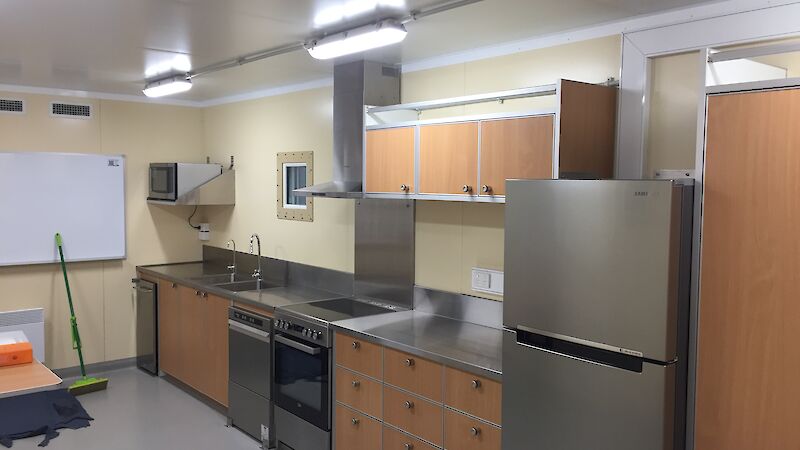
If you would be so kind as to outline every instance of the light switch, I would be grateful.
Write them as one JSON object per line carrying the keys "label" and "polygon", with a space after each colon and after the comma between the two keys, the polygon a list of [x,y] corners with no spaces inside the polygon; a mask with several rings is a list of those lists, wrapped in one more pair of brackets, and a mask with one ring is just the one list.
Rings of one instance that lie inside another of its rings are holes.
{"label": "light switch", "polygon": [[489,293],[497,295],[503,295],[504,274],[503,272],[489,269],[473,268],[472,271],[472,282],[471,284],[472,290]]}

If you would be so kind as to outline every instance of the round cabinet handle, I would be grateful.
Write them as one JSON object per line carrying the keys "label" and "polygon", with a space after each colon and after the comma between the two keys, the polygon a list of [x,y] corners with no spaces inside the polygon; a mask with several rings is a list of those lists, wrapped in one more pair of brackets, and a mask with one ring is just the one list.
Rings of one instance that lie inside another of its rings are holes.
{"label": "round cabinet handle", "polygon": [[177,286],[177,284],[173,282],[172,284],[171,282],[171,287],[174,288],[178,287]]}
{"label": "round cabinet handle", "polygon": [[472,191],[472,187],[466,184],[462,186],[462,191],[466,193],[468,193]]}
{"label": "round cabinet handle", "polygon": [[206,292],[201,292],[201,296],[205,298],[209,297],[208,296],[208,293]]}
{"label": "round cabinet handle", "polygon": [[355,426],[359,425],[360,421],[360,420],[356,418],[352,418],[351,421],[354,426]]}
{"label": "round cabinet handle", "polygon": [[360,348],[360,343],[355,341],[353,341],[352,344],[352,348],[357,350],[358,349]]}
{"label": "round cabinet handle", "polygon": [[196,290],[195,293],[196,296],[200,296],[200,294],[201,294],[199,290]]}
{"label": "round cabinet handle", "polygon": [[361,384],[360,381],[354,380],[352,383],[352,387],[355,389],[357,389],[359,388]]}
{"label": "round cabinet handle", "polygon": [[479,389],[482,385],[481,381],[476,379],[474,381],[473,379],[471,384],[473,389]]}
{"label": "round cabinet handle", "polygon": [[414,366],[415,364],[415,363],[414,359],[409,358],[404,361],[405,366],[410,367]]}
{"label": "round cabinet handle", "polygon": [[409,443],[404,443],[404,449],[407,450],[413,450],[414,447],[413,444]]}
{"label": "round cabinet handle", "polygon": [[407,409],[413,409],[414,407],[414,403],[411,401],[405,401],[404,403],[404,407]]}
{"label": "round cabinet handle", "polygon": [[404,192],[408,192],[410,189],[410,187],[409,186],[405,184],[401,184],[400,189],[400,190]]}
{"label": "round cabinet handle", "polygon": [[488,193],[492,192],[492,188],[488,185],[483,185],[481,189],[483,193]]}
{"label": "round cabinet handle", "polygon": [[481,430],[480,429],[476,427],[472,427],[470,430],[470,434],[473,436],[478,436],[481,432]]}

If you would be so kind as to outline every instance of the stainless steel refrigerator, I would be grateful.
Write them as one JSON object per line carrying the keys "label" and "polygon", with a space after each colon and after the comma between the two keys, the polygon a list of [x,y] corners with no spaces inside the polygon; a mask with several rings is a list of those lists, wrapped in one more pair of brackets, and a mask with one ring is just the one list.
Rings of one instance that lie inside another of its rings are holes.
{"label": "stainless steel refrigerator", "polygon": [[685,448],[686,376],[693,185],[664,180],[510,180],[507,185],[505,252],[505,282],[503,364],[503,450],[672,450]]}

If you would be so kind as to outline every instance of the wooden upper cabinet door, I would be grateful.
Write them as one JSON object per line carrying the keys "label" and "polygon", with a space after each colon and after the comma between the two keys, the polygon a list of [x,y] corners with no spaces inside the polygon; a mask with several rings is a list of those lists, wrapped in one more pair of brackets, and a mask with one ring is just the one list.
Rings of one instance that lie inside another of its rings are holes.
{"label": "wooden upper cabinet door", "polygon": [[695,436],[696,450],[797,450],[800,446],[800,291],[800,101],[800,89],[709,96],[708,101],[701,255],[699,345],[698,353]]}
{"label": "wooden upper cabinet door", "polygon": [[[432,194],[452,194],[473,195],[477,194],[478,138],[478,123],[474,122],[437,125],[428,125],[420,127],[420,192]],[[463,187],[467,187],[468,191],[464,192]]]}
{"label": "wooden upper cabinet door", "polygon": [[228,406],[228,385],[229,375],[228,370],[229,366],[228,325],[228,308],[231,302],[224,298],[208,294],[203,298],[206,317],[206,354],[204,361],[209,375],[206,395],[223,406]]}
{"label": "wooden upper cabinet door", "polygon": [[179,360],[180,350],[180,304],[177,285],[171,281],[159,280],[158,285],[158,333],[159,367],[162,371],[174,377],[178,378],[182,377],[179,371],[180,364]]}
{"label": "wooden upper cabinet door", "polygon": [[371,130],[366,132],[367,143],[366,148],[366,192],[381,193],[414,193],[415,127],[409,127],[376,130]]}
{"label": "wooden upper cabinet door", "polygon": [[[479,195],[505,195],[505,179],[552,179],[554,123],[553,115],[541,116],[524,118],[486,121],[481,123],[481,140],[480,171],[481,183]],[[484,192],[484,185],[489,191]]]}

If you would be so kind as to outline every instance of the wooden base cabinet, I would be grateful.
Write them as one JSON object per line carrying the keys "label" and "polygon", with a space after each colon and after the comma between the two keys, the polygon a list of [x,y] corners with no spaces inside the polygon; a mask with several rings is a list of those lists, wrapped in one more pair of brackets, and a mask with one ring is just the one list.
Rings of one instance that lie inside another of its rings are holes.
{"label": "wooden base cabinet", "polygon": [[341,405],[337,405],[335,413],[334,433],[335,450],[381,450],[382,446],[382,424],[378,421],[354,410]]}
{"label": "wooden base cabinet", "polygon": [[227,319],[229,300],[168,281],[159,280],[159,366],[162,371],[226,407],[228,403],[228,332]]}

